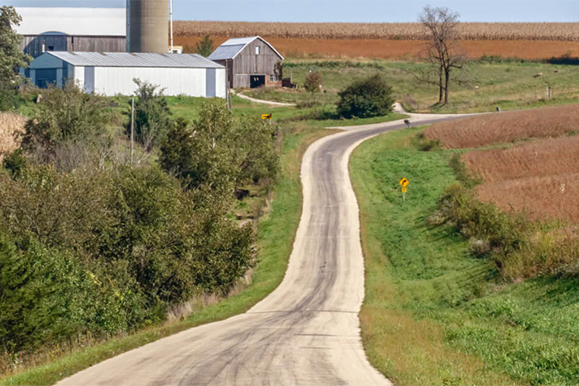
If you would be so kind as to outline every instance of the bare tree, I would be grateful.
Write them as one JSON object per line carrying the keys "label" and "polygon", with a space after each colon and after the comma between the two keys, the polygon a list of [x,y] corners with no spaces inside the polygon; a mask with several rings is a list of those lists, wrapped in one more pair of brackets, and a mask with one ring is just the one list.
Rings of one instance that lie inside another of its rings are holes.
{"label": "bare tree", "polygon": [[439,89],[439,103],[447,104],[449,101],[449,91],[452,75],[455,70],[462,70],[465,62],[465,57],[462,53],[459,42],[459,35],[457,29],[459,22],[459,14],[454,12],[447,8],[426,6],[420,15],[418,21],[428,30],[428,42],[426,47],[427,61],[432,65],[429,72],[425,72],[420,75],[420,79],[425,82],[437,85]]}

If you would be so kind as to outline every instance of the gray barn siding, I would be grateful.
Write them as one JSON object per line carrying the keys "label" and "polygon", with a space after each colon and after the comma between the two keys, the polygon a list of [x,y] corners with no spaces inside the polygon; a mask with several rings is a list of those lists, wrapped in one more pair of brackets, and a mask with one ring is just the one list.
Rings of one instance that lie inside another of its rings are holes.
{"label": "gray barn siding", "polygon": [[[250,87],[250,75],[265,75],[267,76],[274,75],[274,68],[276,63],[282,59],[265,43],[259,39],[256,40],[247,45],[241,53],[234,59],[231,71],[234,74],[232,88],[246,87]],[[255,55],[255,49],[258,45],[260,48],[260,55]]]}
{"label": "gray barn siding", "polygon": [[54,51],[87,52],[126,52],[126,38],[113,36],[111,37],[95,37],[79,36],[57,35],[40,35],[38,36],[23,36],[21,47],[24,52],[35,58],[39,56],[43,53],[42,48],[44,42],[46,51],[52,46]]}

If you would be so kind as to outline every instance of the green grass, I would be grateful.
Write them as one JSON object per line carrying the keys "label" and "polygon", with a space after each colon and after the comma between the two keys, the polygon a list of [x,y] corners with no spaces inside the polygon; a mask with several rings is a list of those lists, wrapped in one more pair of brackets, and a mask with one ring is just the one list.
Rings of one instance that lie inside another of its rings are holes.
{"label": "green grass", "polygon": [[[540,278],[518,283],[499,282],[494,268],[487,260],[475,258],[470,254],[468,244],[456,230],[449,226],[430,226],[426,220],[433,213],[438,198],[445,187],[455,182],[456,178],[447,164],[452,152],[441,150],[420,153],[415,147],[414,137],[419,129],[385,134],[362,144],[352,157],[351,172],[361,211],[363,241],[366,260],[366,297],[361,315],[363,342],[371,363],[398,385],[575,385],[579,376],[579,290],[577,279],[556,279]],[[410,179],[407,201],[403,202],[398,181],[403,177]]]}
{"label": "green grass", "polygon": [[[319,94],[318,98],[324,103],[334,103],[338,100],[337,93],[353,81],[379,72],[389,79],[394,91],[395,98],[402,103],[408,111],[425,112],[441,112],[445,113],[494,111],[498,105],[503,110],[522,109],[579,102],[579,70],[577,66],[527,62],[488,63],[479,61],[469,64],[466,71],[461,77],[461,84],[452,86],[450,104],[442,107],[433,106],[437,101],[437,89],[433,86],[419,82],[413,74],[425,64],[409,62],[390,62],[382,60],[369,61],[285,60],[285,67],[286,76],[291,70],[295,84],[303,85],[306,76],[310,71],[321,72],[326,94]],[[279,89],[251,93],[258,98],[294,103],[312,98],[307,93]],[[545,101],[547,85],[552,87],[554,99]],[[542,77],[533,77],[538,73],[544,73]]]}
{"label": "green grass", "polygon": [[[113,338],[108,341],[85,348],[76,349],[67,356],[55,358],[47,364],[32,368],[12,376],[0,379],[0,385],[51,385],[64,378],[104,360],[183,330],[204,324],[225,319],[244,312],[264,298],[280,284],[284,276],[301,214],[301,193],[300,170],[302,156],[309,144],[321,137],[332,133],[332,131],[306,125],[301,122],[296,124],[285,124],[280,128],[283,134],[282,149],[282,173],[274,188],[274,198],[270,209],[260,221],[258,227],[258,252],[259,263],[254,270],[252,283],[239,294],[198,310],[184,321],[150,328],[126,337]],[[234,98],[235,114],[244,115],[252,115],[262,111],[262,107],[249,104],[238,98]],[[294,114],[296,109],[275,108],[275,113],[282,116]],[[192,110],[202,105],[196,100],[189,100],[185,102]],[[182,106],[177,99],[170,102],[173,109]],[[186,112],[188,117],[194,117],[197,112]]]}

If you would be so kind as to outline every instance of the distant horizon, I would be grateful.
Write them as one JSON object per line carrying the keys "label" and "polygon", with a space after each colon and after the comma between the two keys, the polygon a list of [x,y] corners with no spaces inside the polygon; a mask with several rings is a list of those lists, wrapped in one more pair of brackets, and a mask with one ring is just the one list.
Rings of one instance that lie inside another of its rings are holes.
{"label": "distant horizon", "polygon": [[[405,23],[416,22],[417,16],[425,5],[445,6],[461,14],[461,22],[470,23],[579,23],[579,1],[571,0],[416,0],[397,1],[391,0],[336,0],[331,2],[326,0],[228,0],[174,0],[175,21],[218,21],[222,22],[323,23]],[[19,7],[72,7],[95,8],[123,8],[127,0],[0,0],[0,5],[13,5]]]}

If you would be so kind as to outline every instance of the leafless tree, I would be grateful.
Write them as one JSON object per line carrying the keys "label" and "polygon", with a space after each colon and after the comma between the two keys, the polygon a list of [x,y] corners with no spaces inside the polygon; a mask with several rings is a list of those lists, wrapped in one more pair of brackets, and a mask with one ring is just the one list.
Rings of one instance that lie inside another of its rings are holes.
{"label": "leafless tree", "polygon": [[462,52],[459,41],[459,34],[457,30],[459,22],[459,14],[454,12],[447,8],[426,6],[419,16],[418,20],[427,30],[428,41],[425,49],[427,60],[431,65],[429,69],[419,74],[419,78],[424,82],[434,84],[439,87],[439,104],[449,102],[449,90],[452,76],[455,71],[463,69],[465,62],[465,56]]}

